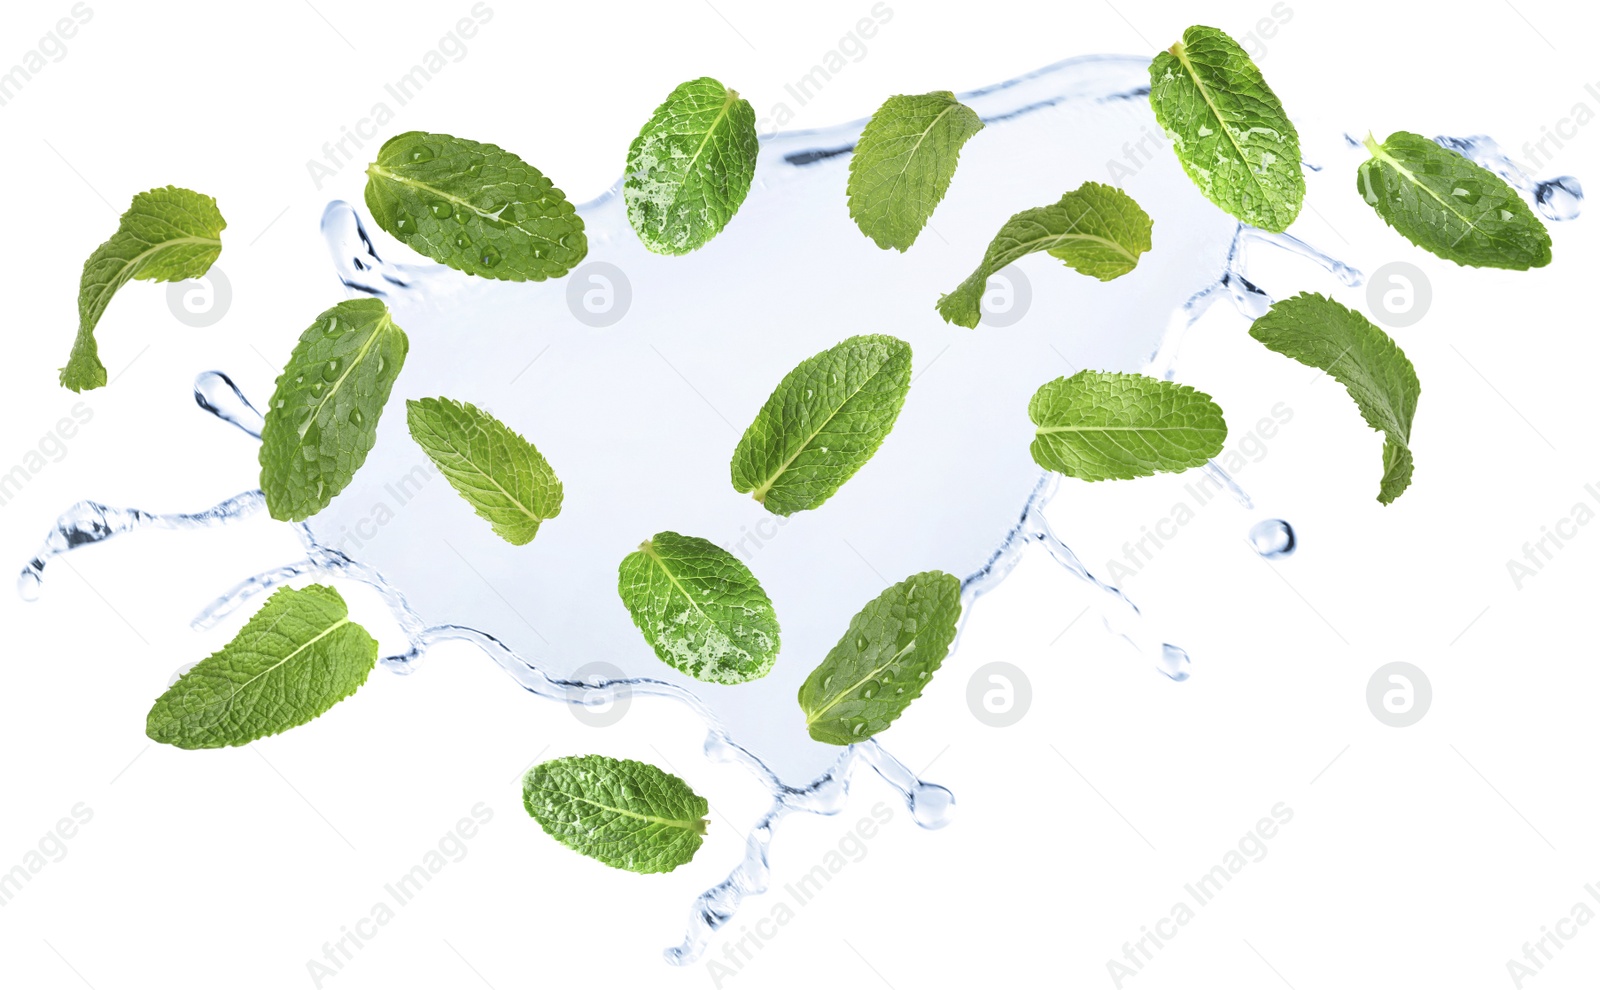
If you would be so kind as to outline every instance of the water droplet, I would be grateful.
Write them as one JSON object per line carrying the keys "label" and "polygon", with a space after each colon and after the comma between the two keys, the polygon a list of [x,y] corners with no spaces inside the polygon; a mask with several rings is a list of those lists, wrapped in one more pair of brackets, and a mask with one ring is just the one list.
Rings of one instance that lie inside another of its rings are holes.
{"label": "water droplet", "polygon": [[1161,654],[1157,664],[1157,669],[1163,674],[1173,680],[1180,682],[1188,679],[1190,675],[1191,660],[1188,654],[1180,648],[1171,644],[1163,643],[1161,649]]}
{"label": "water droplet", "polygon": [[417,145],[411,149],[408,156],[411,163],[419,163],[429,161],[435,158],[435,152],[429,147],[425,145]]}
{"label": "water droplet", "polygon": [[452,205],[446,201],[437,201],[429,204],[429,209],[434,218],[439,219],[445,219],[451,216],[454,211]]}
{"label": "water droplet", "polygon": [[484,248],[479,259],[482,265],[491,268],[495,267],[501,260],[501,255],[499,251],[491,245]]}
{"label": "water droplet", "polygon": [[471,247],[471,240],[465,232],[459,232],[454,239],[455,246],[459,249],[465,250]]}
{"label": "water droplet", "polygon": [[1476,203],[1481,196],[1481,192],[1476,183],[1469,180],[1461,180],[1452,191],[1452,196],[1461,201],[1468,204]]}
{"label": "water droplet", "polygon": [[826,692],[829,688],[833,679],[833,674],[825,675],[820,684],[822,691]]}
{"label": "water droplet", "polygon": [[881,690],[881,684],[875,680],[869,680],[862,686],[859,697],[863,700],[869,700],[876,696]]}
{"label": "water droplet", "polygon": [[364,421],[364,414],[360,408],[352,408],[346,420],[353,426],[360,427]]}
{"label": "water droplet", "polygon": [[1581,183],[1574,176],[1562,176],[1538,183],[1535,189],[1535,198],[1541,213],[1551,220],[1564,221],[1575,219],[1581,211],[1583,196]]}
{"label": "water droplet", "polygon": [[1263,558],[1274,559],[1292,555],[1297,548],[1297,539],[1294,529],[1287,521],[1280,519],[1268,519],[1257,522],[1248,532],[1248,540],[1254,550]]}
{"label": "water droplet", "polygon": [[860,736],[864,735],[866,728],[866,724],[863,722],[858,722],[851,728],[852,735],[856,736]]}
{"label": "water droplet", "polygon": [[919,781],[911,790],[908,796],[908,804],[914,821],[923,828],[932,829],[941,828],[949,824],[952,819],[956,801],[952,792],[941,786]]}
{"label": "water droplet", "polygon": [[18,593],[23,600],[32,602],[39,600],[42,583],[42,575],[37,568],[42,566],[37,559],[23,569],[18,578]]}
{"label": "water droplet", "polygon": [[868,644],[868,642],[865,636],[858,634],[855,645],[858,651],[866,651]]}
{"label": "water droplet", "polygon": [[334,358],[326,362],[322,370],[322,377],[325,382],[331,383],[337,381],[339,377],[343,362],[341,358]]}

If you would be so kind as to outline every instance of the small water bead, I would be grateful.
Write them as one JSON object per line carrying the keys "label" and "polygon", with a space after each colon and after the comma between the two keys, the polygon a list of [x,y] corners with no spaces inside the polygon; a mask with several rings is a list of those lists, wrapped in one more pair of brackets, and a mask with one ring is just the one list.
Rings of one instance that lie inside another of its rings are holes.
{"label": "small water bead", "polygon": [[364,422],[364,412],[359,408],[352,408],[347,418],[348,423],[359,428]]}
{"label": "small water bead", "polygon": [[1476,203],[1481,196],[1481,192],[1476,184],[1468,180],[1461,180],[1452,191],[1452,196],[1462,202],[1469,204]]}
{"label": "small water bead", "polygon": [[876,696],[881,690],[881,684],[875,680],[868,680],[861,689],[859,697],[863,700],[869,700]]}
{"label": "small water bead", "polygon": [[408,158],[411,163],[420,163],[432,160],[436,157],[435,152],[429,147],[425,145],[417,145],[410,150],[408,154]]}
{"label": "small water bead", "polygon": [[429,204],[429,210],[433,217],[437,219],[448,219],[454,212],[453,205],[446,201],[436,201]]}
{"label": "small water bead", "polygon": [[464,232],[459,232],[454,239],[454,243],[457,248],[464,250],[469,249],[472,244],[470,237]]}
{"label": "small water bead", "polygon": [[952,792],[944,787],[919,781],[911,790],[908,796],[908,805],[914,821],[921,827],[928,829],[939,829],[951,823],[956,802]]}
{"label": "small water bead", "polygon": [[19,575],[18,580],[18,594],[25,601],[34,602],[39,600],[42,583],[42,562],[35,560],[29,563]]}
{"label": "small water bead", "polygon": [[326,362],[322,371],[322,377],[325,382],[331,383],[337,381],[343,366],[343,361],[339,358],[334,358]]}
{"label": "small water bead", "polygon": [[488,246],[483,249],[480,258],[480,262],[486,267],[492,268],[499,264],[502,259],[500,252],[492,246]]}
{"label": "small water bead", "polygon": [[1297,548],[1297,539],[1294,529],[1287,521],[1273,518],[1259,521],[1249,530],[1248,540],[1254,550],[1262,557],[1268,559],[1275,559],[1292,555]]}
{"label": "small water bead", "polygon": [[1157,669],[1164,675],[1174,681],[1181,682],[1187,680],[1190,676],[1191,659],[1183,649],[1168,643],[1163,643],[1157,665]]}

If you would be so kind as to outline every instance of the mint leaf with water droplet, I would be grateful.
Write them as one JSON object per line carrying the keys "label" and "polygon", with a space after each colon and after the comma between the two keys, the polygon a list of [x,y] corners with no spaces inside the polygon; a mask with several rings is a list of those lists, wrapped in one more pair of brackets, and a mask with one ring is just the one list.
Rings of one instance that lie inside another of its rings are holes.
{"label": "mint leaf with water droplet", "polygon": [[1455,151],[1411,132],[1399,131],[1379,145],[1369,133],[1364,144],[1373,156],[1358,167],[1358,192],[1386,223],[1415,245],[1459,265],[1523,270],[1549,265],[1553,255],[1548,230],[1514,188],[1498,176]]}
{"label": "mint leaf with water droplet", "polygon": [[524,776],[523,805],[545,832],[566,847],[612,867],[643,874],[669,872],[691,860],[703,842],[709,806],[685,781],[650,764],[596,755],[557,758],[535,766]]}
{"label": "mint leaf with water droplet", "polygon": [[849,211],[859,228],[881,248],[905,251],[912,245],[945,194],[955,172],[963,144],[985,126],[976,113],[958,101],[952,92],[940,91],[917,96],[893,95],[875,112],[863,130],[852,155],[847,188]]}
{"label": "mint leaf with water droplet", "polygon": [[749,493],[772,513],[785,516],[822,505],[872,457],[892,429],[909,390],[911,377],[911,347],[902,341],[882,334],[853,337],[800,363],[782,379],[739,441],[730,464],[734,490]]}
{"label": "mint leaf with water droplet", "polygon": [[1298,135],[1283,106],[1245,50],[1222,30],[1198,25],[1186,29],[1182,40],[1155,57],[1150,66],[1150,103],[1186,173],[1208,199],[1234,217],[1267,231],[1282,232],[1296,219],[1306,193]]}
{"label": "mint leaf with water droplet", "polygon": [[441,134],[412,131],[388,139],[367,171],[365,202],[379,226],[421,254],[469,274],[510,281],[539,281],[564,275],[586,257],[587,245],[583,221],[563,193],[535,167],[497,146]]}
{"label": "mint leaf with water droplet", "polygon": [[1345,386],[1367,424],[1385,434],[1384,471],[1377,500],[1388,505],[1409,486],[1414,468],[1409,435],[1421,388],[1411,362],[1389,336],[1362,315],[1316,293],[1302,293],[1276,303],[1250,326],[1251,336],[1277,352],[1325,372]]}
{"label": "mint leaf with water droplet", "polygon": [[1118,188],[1090,181],[1064,194],[1056,204],[1025,210],[1010,217],[990,243],[978,268],[951,292],[941,297],[936,307],[947,322],[970,328],[979,325],[981,300],[989,278],[1021,257],[1042,250],[1081,273],[1107,282],[1133,270],[1142,254],[1151,248],[1152,220],[1135,201]]}
{"label": "mint leaf with water droplet", "polygon": [[515,545],[525,545],[534,538],[542,522],[559,514],[564,490],[550,465],[533,445],[498,420],[472,405],[441,397],[407,401],[408,431],[453,487],[502,538]]}
{"label": "mint leaf with water droplet", "polygon": [[655,111],[629,147],[622,193],[629,222],[647,249],[660,254],[684,255],[703,246],[725,227],[744,201],[753,180],[759,148],[752,105],[714,79],[705,77],[681,83]]}
{"label": "mint leaf with water droplet", "polygon": [[293,521],[304,520],[325,507],[351,480],[375,442],[377,424],[408,351],[408,340],[379,299],[365,298],[344,301],[320,314],[302,335],[277,383],[266,412],[259,455],[261,485],[272,518]]}
{"label": "mint leaf with water droplet", "polygon": [[213,198],[187,189],[170,186],[137,194],[119,222],[117,231],[90,255],[81,273],[78,303],[79,328],[66,366],[60,369],[59,383],[76,392],[107,385],[107,372],[98,355],[95,330],[113,295],[131,279],[165,282],[202,277],[221,253],[220,233],[227,226]]}
{"label": "mint leaf with water droplet", "polygon": [[660,660],[699,680],[727,684],[740,683],[766,676],[776,659],[780,646],[779,627],[771,601],[747,566],[725,550],[704,539],[662,531],[623,560],[619,568],[619,595],[642,634]]}
{"label": "mint leaf with water droplet", "polygon": [[1136,374],[1084,371],[1046,383],[1031,398],[1028,413],[1037,430],[1030,450],[1035,461],[1044,468],[1087,481],[1144,477],[1159,472],[1175,472],[1202,465],[1221,452],[1227,431],[1222,412],[1208,396],[1188,386]]}
{"label": "mint leaf with water droplet", "polygon": [[838,746],[859,742],[886,729],[918,697],[951,648],[961,610],[960,581],[949,573],[932,571],[915,574],[881,593],[852,618],[844,635],[802,685],[797,694],[811,738]]}
{"label": "mint leaf with water droplet", "polygon": [[229,644],[185,672],[154,704],[147,717],[147,735],[154,741],[188,749],[243,745],[309,722],[355,692],[365,682],[376,661],[379,645],[362,627],[349,620],[346,604],[338,592],[328,586],[312,585],[302,590],[279,588]]}

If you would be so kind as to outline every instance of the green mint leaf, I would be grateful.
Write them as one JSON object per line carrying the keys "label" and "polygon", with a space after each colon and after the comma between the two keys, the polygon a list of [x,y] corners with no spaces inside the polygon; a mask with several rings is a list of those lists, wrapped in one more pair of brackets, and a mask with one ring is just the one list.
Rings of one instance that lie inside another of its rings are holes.
{"label": "green mint leaf", "polygon": [[548,463],[533,445],[499,421],[471,404],[441,397],[407,401],[407,421],[410,434],[455,489],[502,538],[515,545],[525,545],[534,538],[542,522],[560,513],[564,488]]}
{"label": "green mint leaf", "polygon": [[1385,433],[1384,472],[1377,500],[1388,505],[1409,486],[1414,464],[1408,438],[1421,388],[1412,364],[1389,336],[1363,316],[1326,297],[1312,293],[1302,293],[1276,303],[1250,326],[1250,335],[1274,351],[1324,371],[1344,386],[1369,426]]}
{"label": "green mint leaf", "polygon": [[1135,374],[1084,371],[1046,383],[1032,396],[1028,411],[1037,433],[1030,449],[1034,460],[1044,468],[1087,481],[1145,477],[1158,472],[1175,472],[1202,465],[1221,452],[1227,431],[1222,412],[1207,395],[1185,385]]}
{"label": "green mint leaf", "polygon": [[1364,143],[1373,156],[1358,168],[1358,192],[1386,223],[1418,247],[1460,265],[1524,270],[1548,265],[1552,258],[1551,237],[1542,222],[1512,187],[1501,178],[1457,152],[1413,133],[1396,132],[1380,145],[1369,135]]}
{"label": "green mint leaf", "polygon": [[749,569],[729,552],[704,539],[662,531],[623,559],[619,569],[618,593],[644,637],[661,661],[699,680],[725,684],[741,683],[767,675],[780,651],[779,627],[771,601]]}
{"label": "green mint leaf", "polygon": [[893,95],[875,112],[863,130],[852,156],[847,190],[849,211],[859,228],[881,248],[909,249],[945,194],[956,170],[962,145],[984,127],[980,117],[946,90],[915,96]]}
{"label": "green mint leaf", "polygon": [[266,412],[259,455],[261,484],[271,517],[282,520],[304,520],[322,509],[350,482],[375,442],[377,423],[408,351],[408,341],[382,302],[372,297],[344,301],[324,312],[304,331],[280,377]]}
{"label": "green mint leaf", "polygon": [[682,255],[702,247],[725,227],[742,204],[753,180],[758,149],[754,110],[746,100],[714,79],[705,77],[683,83],[657,108],[628,149],[623,194],[628,220],[645,247],[659,254]]}
{"label": "green mint leaf", "polygon": [[893,428],[911,383],[911,347],[901,340],[880,334],[853,337],[800,363],[781,380],[739,442],[730,463],[734,490],[749,493],[770,511],[783,516],[822,505],[871,458]]}
{"label": "green mint leaf", "polygon": [[1085,275],[1108,281],[1134,270],[1141,254],[1151,249],[1152,219],[1122,190],[1092,181],[1064,194],[1056,204],[1025,210],[1012,216],[992,239],[978,268],[951,292],[941,297],[936,307],[947,322],[970,328],[977,327],[981,314],[980,305],[989,278],[1013,262],[1036,251],[1044,251]]}
{"label": "green mint leaf", "polygon": [[1282,232],[1297,218],[1305,192],[1298,135],[1284,108],[1244,49],[1220,29],[1193,25],[1171,49],[1156,56],[1150,67],[1150,100],[1158,121],[1166,131],[1185,172],[1208,199],[1239,220],[1265,230]]}
{"label": "green mint leaf", "polygon": [[469,274],[511,281],[539,281],[564,275],[587,255],[583,221],[567,198],[538,169],[497,146],[446,135],[412,131],[388,139],[367,171],[365,202],[379,226],[421,254]]}
{"label": "green mint leaf", "polygon": [[205,274],[221,253],[220,233],[227,226],[213,198],[186,189],[170,186],[137,194],[119,222],[117,231],[94,251],[83,266],[78,301],[79,327],[68,361],[60,371],[60,384],[76,392],[107,385],[107,372],[98,355],[94,331],[113,295],[131,278],[160,282],[197,278]]}
{"label": "green mint leaf", "polygon": [[812,739],[826,743],[846,746],[882,732],[918,697],[949,651],[961,610],[960,581],[949,573],[930,571],[913,575],[883,592],[852,618],[845,634],[800,687],[798,697]]}
{"label": "green mint leaf", "polygon": [[703,842],[709,803],[678,777],[649,764],[595,755],[556,758],[533,767],[523,779],[523,805],[546,833],[570,849],[616,868],[644,874],[669,872],[690,861]]}
{"label": "green mint leaf", "polygon": [[309,722],[355,692],[366,680],[377,660],[378,644],[362,627],[349,620],[345,602],[335,589],[313,584],[302,590],[279,588],[229,644],[189,669],[155,702],[147,717],[147,735],[154,741],[188,749],[240,746]]}

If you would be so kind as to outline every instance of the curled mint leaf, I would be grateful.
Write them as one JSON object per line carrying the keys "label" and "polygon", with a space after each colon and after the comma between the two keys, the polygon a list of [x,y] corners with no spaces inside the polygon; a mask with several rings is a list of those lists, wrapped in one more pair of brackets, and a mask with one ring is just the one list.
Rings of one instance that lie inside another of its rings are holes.
{"label": "curled mint leaf", "polygon": [[1152,220],[1130,196],[1114,187],[1090,181],[1064,194],[1056,204],[1025,210],[1010,217],[990,243],[978,268],[951,292],[941,297],[936,307],[947,322],[970,328],[979,325],[981,300],[989,278],[1019,258],[1043,250],[1081,273],[1107,282],[1133,270],[1142,254],[1151,248]]}
{"label": "curled mint leaf", "polygon": [[948,189],[958,164],[961,147],[984,126],[977,114],[957,100],[952,92],[939,91],[917,96],[893,95],[875,112],[863,130],[851,159],[847,189],[849,211],[859,228],[881,248],[905,251],[911,246]]}
{"label": "curled mint leaf", "polygon": [[1548,265],[1552,259],[1551,236],[1536,214],[1506,181],[1459,153],[1413,133],[1399,131],[1379,145],[1369,133],[1364,144],[1372,156],[1358,167],[1358,192],[1386,223],[1414,244],[1438,256],[1465,266],[1524,270]]}
{"label": "curled mint leaf", "polygon": [[1282,232],[1297,218],[1305,193],[1298,134],[1282,105],[1244,49],[1219,29],[1196,25],[1185,30],[1182,40],[1155,57],[1150,66],[1150,100],[1158,121],[1166,131],[1185,172],[1208,199],[1239,220],[1268,231]]}
{"label": "curled mint leaf", "polygon": [[749,103],[714,79],[705,77],[683,83],[656,109],[628,150],[623,192],[628,220],[644,245],[658,254],[683,255],[702,247],[725,227],[744,201],[753,180],[758,149],[754,110]]}
{"label": "curled mint leaf", "polygon": [[471,404],[440,397],[407,401],[408,431],[457,492],[509,543],[523,546],[534,538],[542,522],[559,514],[563,496],[563,486],[539,450],[507,426]]}
{"label": "curled mint leaf", "polygon": [[730,466],[735,491],[748,493],[770,511],[783,516],[820,506],[867,463],[893,428],[911,383],[911,348],[906,342],[884,335],[855,336],[800,363],[779,383],[737,445]]}
{"label": "curled mint leaf", "polygon": [[618,593],[644,637],[661,661],[699,680],[726,684],[741,683],[767,675],[780,648],[779,628],[772,602],[747,566],[725,550],[705,539],[662,531],[623,559],[619,569]]}
{"label": "curled mint leaf", "polygon": [[378,225],[419,253],[468,274],[510,281],[539,281],[564,275],[586,257],[587,245],[583,222],[562,191],[536,168],[497,146],[441,134],[411,131],[388,139],[369,168],[364,200]]}
{"label": "curled mint leaf", "polygon": [[136,194],[112,237],[98,247],[85,262],[80,280],[77,334],[66,366],[60,369],[59,383],[76,392],[106,386],[107,372],[100,360],[94,332],[113,295],[132,278],[160,282],[203,277],[221,253],[220,235],[226,224],[213,198],[184,188],[169,186]]}
{"label": "curled mint leaf", "polygon": [[1250,326],[1250,335],[1274,351],[1324,371],[1344,385],[1367,424],[1385,434],[1384,471],[1377,499],[1389,505],[1409,486],[1414,469],[1409,435],[1421,388],[1411,362],[1389,336],[1361,314],[1315,293],[1302,293],[1276,303]]}
{"label": "curled mint leaf", "polygon": [[690,861],[704,841],[709,803],[678,777],[647,763],[595,755],[556,758],[535,766],[524,776],[523,789],[524,807],[546,833],[570,849],[616,868],[643,874],[669,872]]}
{"label": "curled mint leaf", "polygon": [[1183,385],[1146,376],[1085,370],[1044,384],[1029,402],[1029,417],[1037,428],[1031,450],[1034,461],[1044,468],[1087,481],[1136,478],[1200,466],[1221,452],[1227,431],[1222,412],[1205,394]]}
{"label": "curled mint leaf", "polygon": [[309,722],[355,692],[364,683],[376,663],[378,644],[362,627],[349,620],[345,602],[334,588],[313,584],[302,590],[278,588],[227,646],[193,666],[156,700],[147,717],[147,735],[153,740],[189,750],[243,745]]}
{"label": "curled mint leaf", "polygon": [[918,697],[945,657],[954,639],[961,609],[959,580],[946,572],[932,571],[916,574],[887,589],[852,618],[844,635],[800,687],[798,697],[811,738],[828,744],[847,745],[864,740],[886,729]]}
{"label": "curled mint leaf", "polygon": [[301,521],[321,510],[349,483],[374,444],[378,421],[408,351],[408,340],[379,299],[363,298],[344,301],[320,314],[302,334],[277,384],[266,412],[259,455],[261,484],[271,517],[282,520]]}

